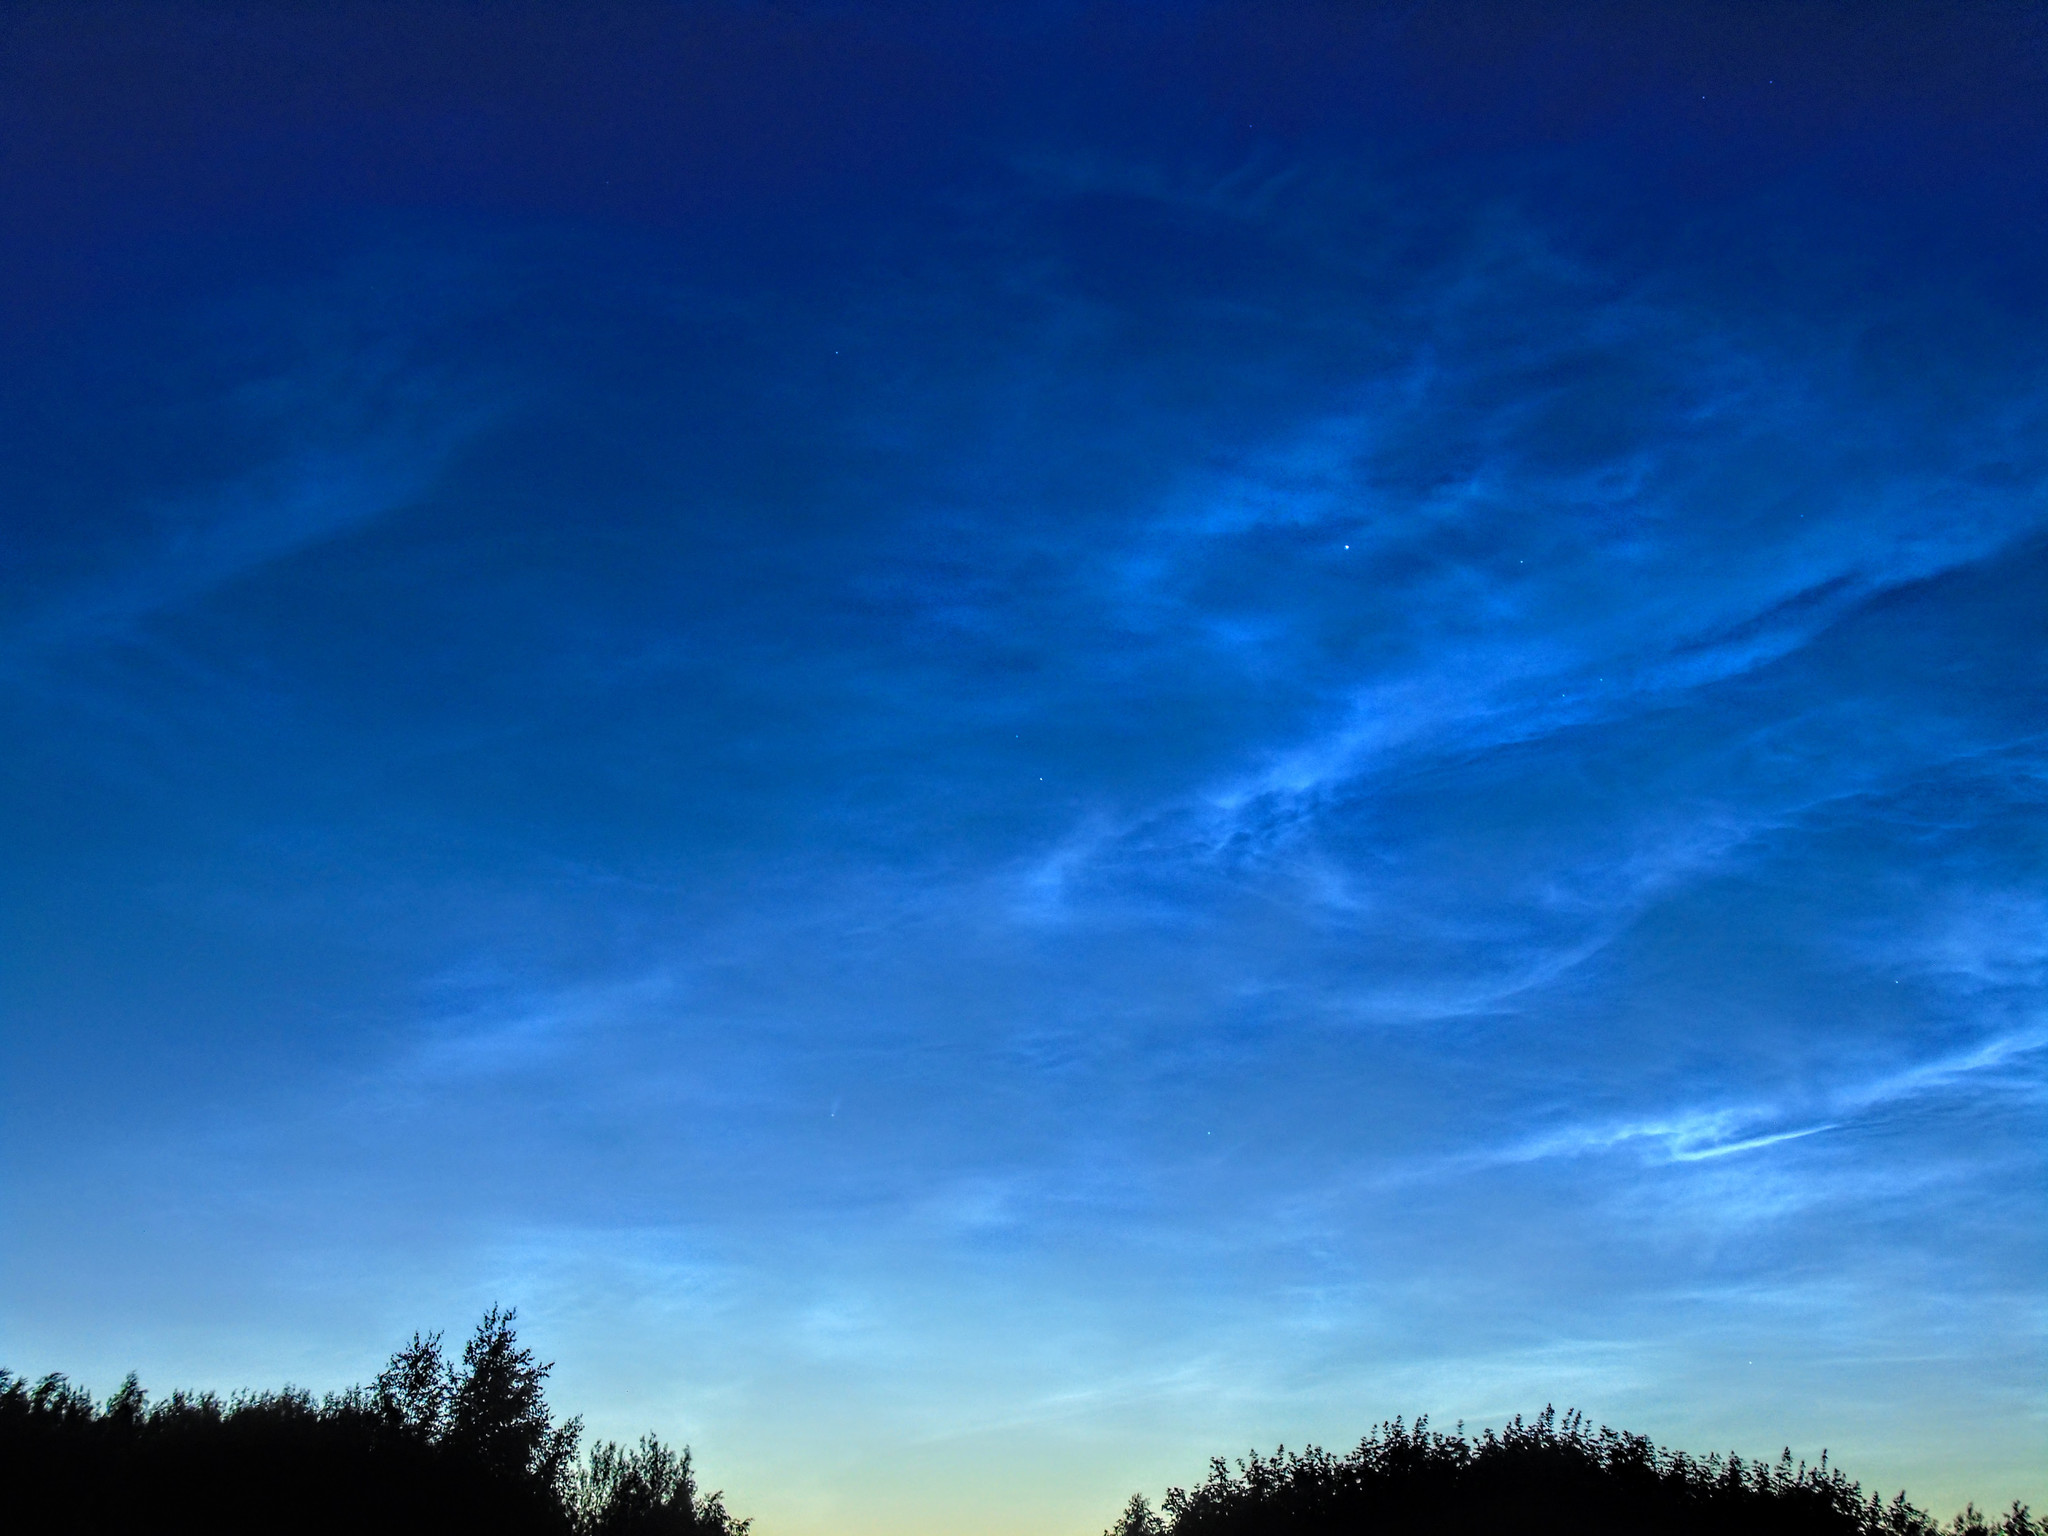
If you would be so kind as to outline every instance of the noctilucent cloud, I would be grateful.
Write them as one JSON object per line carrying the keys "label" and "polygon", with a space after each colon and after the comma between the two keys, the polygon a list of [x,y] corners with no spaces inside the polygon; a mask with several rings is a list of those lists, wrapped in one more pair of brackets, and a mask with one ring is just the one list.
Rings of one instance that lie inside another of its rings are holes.
{"label": "noctilucent cloud", "polygon": [[1083,1535],[1222,1452],[1352,1439],[1393,1413],[1488,1424],[1554,1402],[1693,1450],[1818,1456],[1937,1508],[2048,1495],[2048,33],[2036,6],[1728,4],[1710,5],[524,6],[12,5],[0,12],[0,1094],[0,1364],[164,1388],[360,1381],[416,1326],[461,1332],[503,1301],[593,1432],[676,1439],[763,1533]]}

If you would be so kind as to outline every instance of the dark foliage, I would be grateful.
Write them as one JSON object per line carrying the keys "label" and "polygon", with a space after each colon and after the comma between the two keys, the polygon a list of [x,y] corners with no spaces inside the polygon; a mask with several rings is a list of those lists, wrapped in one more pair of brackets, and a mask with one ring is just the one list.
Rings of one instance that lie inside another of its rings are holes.
{"label": "dark foliage", "polygon": [[699,1498],[687,1450],[673,1453],[650,1435],[632,1452],[604,1443],[578,1464],[579,1421],[553,1422],[542,1389],[550,1368],[517,1344],[511,1312],[492,1309],[465,1347],[458,1367],[445,1359],[439,1335],[415,1335],[370,1385],[320,1399],[295,1389],[220,1397],[179,1393],[153,1404],[132,1375],[103,1406],[56,1374],[33,1383],[0,1370],[0,1502],[12,1529],[36,1533],[207,1532],[211,1536],[416,1532],[489,1531],[500,1536],[745,1536],[749,1523],[731,1518],[717,1493]]}
{"label": "dark foliage", "polygon": [[608,1441],[592,1448],[586,1466],[577,1474],[577,1528],[590,1536],[655,1536],[744,1536],[751,1522],[733,1520],[724,1509],[721,1492],[698,1498],[689,1448],[674,1453],[649,1434],[632,1450]]}
{"label": "dark foliage", "polygon": [[2045,1536],[2023,1505],[1994,1522],[1971,1508],[1944,1526],[1899,1496],[1887,1504],[1835,1470],[1792,1463],[1789,1450],[1778,1464],[1692,1456],[1659,1448],[1643,1437],[1590,1427],[1581,1416],[1547,1409],[1531,1423],[1518,1418],[1498,1434],[1486,1430],[1477,1439],[1431,1431],[1426,1420],[1383,1424],[1344,1457],[1314,1447],[1229,1463],[1214,1459],[1208,1480],[1191,1490],[1172,1488],[1158,1512],[1137,1495],[1105,1536],[1390,1536],[1426,1531],[1436,1536],[1759,1536]]}

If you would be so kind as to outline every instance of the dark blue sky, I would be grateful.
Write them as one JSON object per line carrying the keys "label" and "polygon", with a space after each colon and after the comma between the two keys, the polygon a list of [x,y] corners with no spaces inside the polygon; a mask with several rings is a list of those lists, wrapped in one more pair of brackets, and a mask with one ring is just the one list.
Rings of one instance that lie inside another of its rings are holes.
{"label": "dark blue sky", "polygon": [[163,1386],[359,1380],[407,1333],[512,1303],[593,1429],[681,1438],[765,1533],[1084,1532],[1224,1450],[1349,1439],[1393,1412],[1490,1422],[1555,1401],[1692,1448],[1818,1454],[1930,1502],[2048,1500],[2048,1140],[2048,20],[2020,5],[777,7],[84,4],[0,9],[0,1362]]}

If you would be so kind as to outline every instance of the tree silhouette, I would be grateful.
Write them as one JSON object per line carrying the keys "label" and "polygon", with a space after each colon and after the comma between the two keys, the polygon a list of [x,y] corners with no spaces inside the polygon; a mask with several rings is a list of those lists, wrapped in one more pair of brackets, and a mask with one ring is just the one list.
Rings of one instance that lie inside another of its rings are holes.
{"label": "tree silhouette", "polygon": [[1639,1436],[1591,1426],[1581,1415],[1546,1409],[1531,1422],[1518,1417],[1497,1434],[1488,1429],[1475,1440],[1429,1430],[1427,1420],[1385,1422],[1342,1457],[1317,1448],[1211,1463],[1209,1478],[1193,1489],[1171,1488],[1156,1521],[1136,1498],[1106,1536],[1383,1536],[1426,1531],[1435,1536],[1489,1536],[1505,1531],[1525,1536],[1826,1536],[2044,1536],[2041,1527],[2019,1503],[1995,1525],[1971,1508],[1945,1527],[1899,1495],[1887,1505],[1836,1470],[1793,1463],[1789,1451],[1775,1464],[1668,1451]]}
{"label": "tree silhouette", "polygon": [[632,1536],[641,1532],[694,1536],[746,1536],[748,1522],[731,1517],[718,1494],[699,1496],[689,1450],[671,1451],[650,1435],[629,1451],[607,1441],[578,1465],[579,1419],[554,1423],[542,1390],[550,1368],[516,1341],[513,1311],[492,1307],[452,1366],[437,1334],[414,1334],[369,1385],[317,1399],[296,1388],[232,1396],[178,1393],[154,1404],[132,1374],[103,1405],[59,1374],[32,1383],[0,1369],[0,1488],[11,1530],[82,1533],[141,1530],[223,1536],[270,1536],[283,1529],[305,1536],[410,1536],[488,1530],[497,1536]]}
{"label": "tree silhouette", "polygon": [[373,1384],[374,1402],[383,1421],[394,1430],[424,1442],[436,1441],[444,1431],[453,1384],[453,1373],[442,1352],[440,1332],[424,1336],[416,1331],[410,1344],[395,1353]]}
{"label": "tree silhouette", "polygon": [[[577,1461],[580,1420],[553,1421],[543,1391],[550,1368],[517,1342],[512,1310],[492,1307],[452,1366],[437,1334],[414,1334],[369,1385],[317,1399],[297,1388],[231,1396],[177,1393],[155,1403],[131,1374],[103,1404],[56,1373],[32,1382],[0,1369],[0,1493],[11,1529],[96,1535],[116,1531],[223,1536],[425,1536],[485,1530],[496,1536],[748,1536],[750,1522],[731,1516],[720,1493],[700,1494],[690,1451],[646,1436],[630,1449],[606,1440]],[[1691,1456],[1550,1410],[1472,1439],[1393,1419],[1341,1456],[1316,1448],[1212,1463],[1202,1484],[1169,1490],[1159,1509],[1135,1494],[1104,1536],[1565,1536],[2048,1536],[2021,1504],[1994,1520],[1971,1507],[1943,1525],[1899,1495],[1887,1503],[1828,1466]]]}
{"label": "tree silhouette", "polygon": [[456,1454],[470,1460],[507,1487],[524,1487],[537,1494],[555,1495],[574,1459],[582,1422],[576,1418],[558,1427],[551,1422],[542,1386],[553,1365],[538,1363],[530,1350],[519,1346],[512,1326],[516,1312],[492,1306],[465,1347],[460,1372],[449,1395],[444,1443]]}
{"label": "tree silhouette", "polygon": [[1143,1493],[1133,1493],[1119,1519],[1105,1531],[1104,1536],[1165,1536],[1167,1527]]}
{"label": "tree silhouette", "polygon": [[579,1530],[589,1536],[746,1536],[752,1522],[730,1517],[718,1492],[698,1498],[689,1448],[674,1453],[650,1433],[631,1450],[609,1441],[592,1447],[578,1482]]}

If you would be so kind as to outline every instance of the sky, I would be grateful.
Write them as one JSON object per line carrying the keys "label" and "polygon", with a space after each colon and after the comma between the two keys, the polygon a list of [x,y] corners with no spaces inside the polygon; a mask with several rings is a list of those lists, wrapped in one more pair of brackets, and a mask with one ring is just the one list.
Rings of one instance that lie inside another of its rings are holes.
{"label": "sky", "polygon": [[592,1433],[681,1440],[762,1536],[1085,1536],[1224,1453],[1353,1440],[1392,1414],[1490,1425],[1553,1403],[1690,1450],[1816,1456],[1940,1511],[2048,1494],[2048,12],[2027,4],[370,5],[138,3],[0,7],[0,1364],[110,1389],[357,1382],[418,1327],[462,1333],[503,1302]]}

